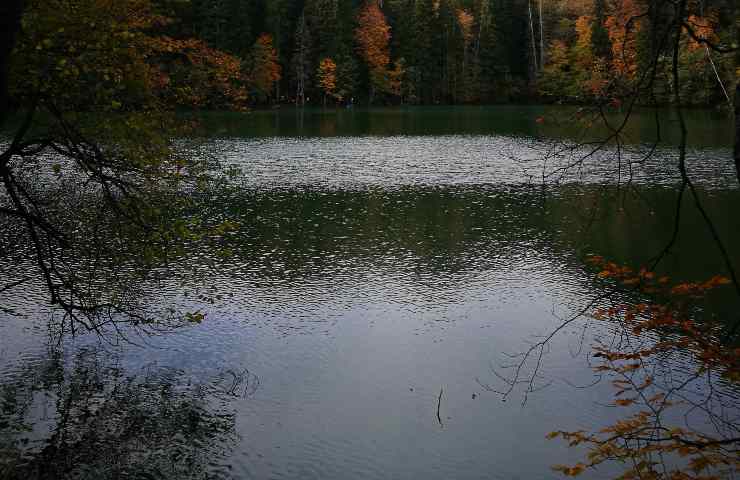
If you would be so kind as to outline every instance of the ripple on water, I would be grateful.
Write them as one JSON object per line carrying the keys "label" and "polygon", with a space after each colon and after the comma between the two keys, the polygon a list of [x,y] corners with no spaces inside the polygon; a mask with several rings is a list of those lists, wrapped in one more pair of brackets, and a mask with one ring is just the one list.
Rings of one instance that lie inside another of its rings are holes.
{"label": "ripple on water", "polygon": [[[382,137],[297,138],[275,138],[255,140],[224,139],[211,141],[208,146],[219,153],[219,159],[242,170],[245,187],[276,188],[295,186],[310,186],[326,188],[361,188],[376,187],[389,188],[420,185],[455,185],[540,183],[543,173],[550,174],[548,181],[571,181],[591,183],[625,183],[630,177],[633,183],[655,185],[673,185],[680,179],[675,168],[677,154],[671,149],[660,149],[646,160],[644,156],[650,147],[624,146],[620,150],[622,168],[617,169],[614,149],[590,155],[584,163],[562,173],[560,168],[572,164],[574,159],[590,154],[590,150],[581,149],[559,142],[539,140],[524,137],[449,135],[436,137],[416,136]],[[719,188],[731,186],[734,176],[730,149],[689,150],[687,160],[692,176],[699,184]],[[543,168],[543,158],[547,158],[547,166]]]}
{"label": "ripple on water", "polygon": [[[479,384],[497,381],[492,369],[500,369],[536,335],[546,332],[573,311],[599,289],[585,277],[578,236],[565,217],[579,214],[565,199],[593,195],[587,185],[575,192],[561,187],[544,204],[537,181],[536,155],[554,146],[514,137],[447,136],[439,137],[382,137],[240,140],[215,140],[209,145],[242,171],[229,187],[199,199],[211,220],[234,219],[240,226],[219,240],[234,253],[226,258],[202,249],[141,284],[143,301],[162,309],[170,306],[207,313],[204,322],[172,334],[148,338],[144,349],[129,344],[114,348],[120,368],[132,373],[151,365],[174,366],[200,382],[237,373],[258,386],[232,399],[240,441],[229,460],[237,478],[551,478],[550,464],[568,462],[573,454],[544,439],[549,430],[591,428],[608,420],[595,402],[608,394],[603,388],[575,389],[594,380],[588,365],[569,355],[578,345],[581,331],[576,326],[556,338],[543,373],[555,383],[522,408],[517,398],[505,403]],[[0,382],[14,376],[24,367],[42,362],[46,352],[44,291],[30,287],[11,299],[11,307],[28,314],[26,318],[0,317]],[[670,185],[675,179],[659,161],[641,166],[637,178]],[[700,167],[708,153],[696,154],[694,167],[720,183],[724,172],[715,159]],[[640,237],[622,239],[607,229],[614,244],[643,244]],[[6,266],[17,274],[34,268],[26,260]],[[435,414],[439,390],[444,389],[440,426]],[[584,177],[598,182],[607,181],[596,167]],[[82,348],[95,339],[78,339],[68,348]]]}

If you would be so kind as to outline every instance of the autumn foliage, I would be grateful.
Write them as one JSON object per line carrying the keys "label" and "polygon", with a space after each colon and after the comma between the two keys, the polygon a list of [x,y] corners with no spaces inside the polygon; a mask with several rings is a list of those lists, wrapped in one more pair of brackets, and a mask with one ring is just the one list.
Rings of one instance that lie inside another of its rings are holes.
{"label": "autumn foliage", "polygon": [[[726,396],[740,383],[740,350],[725,340],[722,325],[708,319],[696,320],[702,303],[713,291],[732,282],[719,275],[702,282],[674,284],[669,278],[644,269],[638,271],[606,261],[600,257],[592,257],[591,262],[599,268],[598,279],[630,288],[653,300],[599,308],[593,312],[593,317],[617,326],[614,340],[608,342],[602,341],[594,345],[595,372],[614,386],[613,408],[624,409],[624,417],[594,433],[557,431],[550,434],[549,438],[561,437],[572,446],[583,446],[588,449],[587,460],[570,466],[555,466],[556,470],[568,476],[575,476],[609,462],[615,462],[625,468],[619,479],[660,479],[703,480],[730,478],[740,473],[740,425],[734,413],[733,396]],[[696,366],[696,371],[678,372],[667,366],[676,357],[686,359],[688,354]],[[673,423],[682,417],[685,422]]]}
{"label": "autumn foliage", "polygon": [[320,64],[317,73],[318,84],[324,94],[325,102],[327,97],[333,97],[341,101],[341,95],[337,95],[337,88],[336,63],[330,58],[324,58]]}
{"label": "autumn foliage", "polygon": [[252,49],[252,66],[249,78],[249,82],[255,94],[263,98],[269,98],[272,94],[274,86],[281,79],[281,68],[278,60],[277,53],[273,45],[273,40],[271,35],[263,32],[257,39]]}
{"label": "autumn foliage", "polygon": [[[224,109],[262,103],[320,100],[326,96],[317,72],[323,60],[330,57],[337,67],[336,89],[344,98],[390,103],[490,103],[538,99],[574,103],[586,103],[629,94],[656,58],[655,99],[642,92],[640,102],[674,103],[667,65],[671,56],[654,48],[673,45],[672,39],[657,40],[673,21],[679,2],[636,0],[555,0],[549,1],[443,0],[338,2],[325,0],[286,1],[244,0],[213,1],[95,0],[50,1],[30,0],[24,30],[33,36],[43,31],[55,34],[40,39],[42,51],[23,48],[21,58],[45,55],[58,46],[42,43],[74,38],[74,52],[63,52],[73,66],[96,64],[110,68],[114,78],[123,64],[134,67],[124,76],[143,75],[161,94],[161,98],[178,105]],[[710,41],[729,53],[736,42],[735,6],[728,0],[689,3],[680,20],[687,25],[680,43],[683,98],[692,103],[716,106],[717,100],[726,101],[736,78],[736,57],[707,47],[703,40]],[[105,59],[85,47],[85,36],[107,53],[114,44],[121,47]],[[47,75],[42,65],[35,72],[40,79]],[[76,75],[69,66],[65,75]],[[127,87],[143,84],[138,80]]]}
{"label": "autumn foliage", "polygon": [[23,20],[23,34],[16,49],[15,62],[11,67],[11,93],[19,98],[34,93],[54,102],[59,107],[82,111],[94,109],[116,110],[158,101],[193,106],[211,105],[229,108],[241,108],[247,101],[239,59],[209,47],[199,39],[177,39],[157,32],[172,21],[155,13],[149,0],[78,0],[71,2],[56,0],[43,1],[37,0],[28,3]]}
{"label": "autumn foliage", "polygon": [[[117,58],[144,74],[128,47],[143,54],[153,84],[165,93],[162,97],[179,105],[218,108],[257,103],[320,101],[326,94],[316,73],[323,59],[330,57],[337,67],[337,89],[343,98],[390,103],[489,103],[532,100],[586,103],[629,94],[653,63],[658,72],[652,84],[655,98],[642,91],[640,102],[674,103],[668,69],[672,38],[660,38],[666,30],[675,31],[674,18],[687,25],[680,43],[682,98],[692,103],[716,106],[718,100],[725,102],[736,80],[737,58],[732,52],[737,39],[736,6],[732,1],[685,2],[685,12],[678,14],[681,2],[634,0],[553,0],[549,1],[447,0],[383,1],[275,0],[166,0],[73,0],[69,2],[29,0],[26,32],[55,31],[63,24],[70,27],[57,37],[89,37],[105,51],[115,43],[123,48],[105,60],[88,51],[89,60],[104,65]],[[710,41],[721,49],[710,49],[702,40]],[[157,42],[145,46],[143,35]],[[101,38],[107,28],[111,37]]]}
{"label": "autumn foliage", "polygon": [[376,1],[371,0],[365,3],[358,16],[358,26],[355,35],[360,53],[371,71],[384,71],[390,63],[390,52],[389,45],[390,37],[390,27],[387,23],[385,18]]}
{"label": "autumn foliage", "polygon": [[457,13],[456,11],[457,20],[464,42],[464,46],[468,46],[472,41],[474,37],[474,33],[475,19],[471,13],[464,9],[458,9]]}
{"label": "autumn foliage", "polygon": [[159,13],[160,2],[145,0],[27,0],[20,19],[21,25],[8,71],[9,97],[18,111],[19,125],[10,125],[11,140],[4,142],[1,157],[3,214],[19,222],[19,236],[35,257],[51,304],[65,312],[59,327],[63,332],[82,330],[101,332],[118,321],[141,325],[153,323],[129,295],[116,290],[114,279],[103,289],[91,286],[81,258],[111,259],[90,275],[116,278],[122,256],[144,270],[156,260],[172,255],[186,238],[194,239],[208,231],[177,215],[189,206],[190,195],[207,185],[211,161],[185,151],[175,139],[190,133],[194,122],[177,115],[177,107],[245,109],[247,98],[240,58],[208,46],[203,40],[176,34],[172,19]]}
{"label": "autumn foliage", "polygon": [[638,70],[638,58],[637,39],[643,23],[643,9],[637,4],[637,0],[620,0],[613,10],[612,15],[608,16],[605,22],[612,48],[612,65],[616,74],[627,80],[633,80]]}
{"label": "autumn foliage", "polygon": [[369,71],[372,93],[379,92],[383,93],[398,94],[398,78],[402,73],[400,63],[396,63],[395,68],[390,71],[390,49],[391,29],[376,0],[368,0],[359,12],[357,20],[358,26],[354,33],[359,53],[366,64]]}
{"label": "autumn foliage", "polygon": [[[736,16],[735,11],[719,2],[710,4],[699,2],[652,2],[644,0],[619,0],[612,2],[596,0],[583,2],[561,2],[561,13],[565,16],[546,48],[547,60],[538,78],[538,92],[547,98],[605,105],[616,102],[622,104],[627,97],[637,104],[674,104],[679,97],[684,104],[706,104],[709,98],[714,99],[712,105],[732,103],[730,97],[737,60],[732,58],[737,35],[728,31],[729,17]],[[674,79],[674,48],[678,54],[675,60],[679,79]]]}

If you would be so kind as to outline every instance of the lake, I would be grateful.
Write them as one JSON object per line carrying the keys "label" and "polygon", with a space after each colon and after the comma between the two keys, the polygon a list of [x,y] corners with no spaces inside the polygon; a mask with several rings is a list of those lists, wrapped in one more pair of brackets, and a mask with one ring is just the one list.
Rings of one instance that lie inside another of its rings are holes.
{"label": "lake", "polygon": [[[609,325],[577,322],[553,338],[536,383],[543,388],[527,395],[518,387],[505,400],[493,391],[507,388],[497,375],[511,372],[512,356],[606,291],[585,259],[590,253],[635,266],[649,262],[671,238],[678,180],[672,112],[662,113],[667,129],[655,156],[643,162],[641,155],[654,134],[652,117],[641,111],[628,131],[629,142],[620,147],[625,168],[615,169],[614,146],[567,173],[550,174],[588,150],[571,144],[584,138],[583,127],[565,124],[578,110],[564,107],[481,107],[281,111],[204,114],[194,154],[210,155],[235,173],[226,185],[197,200],[207,218],[232,220],[239,226],[219,240],[232,254],[226,258],[204,249],[179,264],[163,266],[161,276],[140,286],[145,303],[203,311],[203,322],[171,333],[140,337],[131,332],[133,343],[108,344],[91,334],[50,340],[48,324],[55,319],[40,284],[26,285],[21,296],[0,293],[0,394],[7,420],[0,419],[0,452],[21,439],[26,452],[41,452],[72,410],[74,418],[96,417],[77,402],[96,401],[137,412],[117,417],[116,427],[144,419],[172,435],[115,442],[103,434],[75,439],[82,446],[95,438],[116,454],[76,460],[90,465],[75,474],[99,479],[108,462],[137,459],[120,445],[156,450],[162,470],[190,474],[180,457],[203,467],[204,476],[265,479],[556,479],[551,465],[579,461],[583,452],[544,438],[552,430],[594,429],[617,420],[619,413],[602,405],[611,399],[611,385],[596,383],[588,361],[588,341],[609,333]],[[715,112],[691,112],[689,170],[735,265],[740,268],[740,228],[734,208],[740,199],[731,158],[732,121]],[[702,280],[722,271],[722,262],[694,206],[685,201],[676,251],[661,264],[661,271],[681,280]],[[0,270],[10,277],[33,271],[31,258],[21,254],[0,257]],[[169,402],[150,409],[130,385],[165,396]],[[182,430],[189,420],[175,416],[186,407],[203,415],[202,429]],[[736,297],[717,297],[717,313],[737,311]],[[20,433],[12,429],[17,416],[31,426]],[[584,476],[598,479],[614,472],[606,468]],[[12,242],[13,232],[4,232],[3,241]]]}

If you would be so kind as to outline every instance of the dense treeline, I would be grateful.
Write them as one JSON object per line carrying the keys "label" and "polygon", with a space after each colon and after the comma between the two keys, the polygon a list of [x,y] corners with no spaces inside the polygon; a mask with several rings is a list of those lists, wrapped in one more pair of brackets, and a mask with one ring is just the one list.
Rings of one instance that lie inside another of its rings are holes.
{"label": "dense treeline", "polygon": [[[349,103],[353,102],[426,104],[449,103],[484,103],[544,99],[554,101],[585,102],[602,95],[606,86],[618,77],[621,89],[627,87],[652,60],[651,49],[666,16],[657,3],[642,0],[178,0],[158,0],[157,5],[163,14],[176,20],[169,27],[171,35],[202,38],[210,46],[243,59],[252,103]],[[736,74],[732,56],[723,57],[687,35],[682,54],[684,96],[695,104],[715,105],[726,101],[723,88],[731,93]],[[694,33],[700,37],[729,45],[737,42],[737,22],[733,4],[730,0],[706,0],[690,5]],[[656,102],[668,102],[669,81],[667,69],[665,78],[658,78]]]}

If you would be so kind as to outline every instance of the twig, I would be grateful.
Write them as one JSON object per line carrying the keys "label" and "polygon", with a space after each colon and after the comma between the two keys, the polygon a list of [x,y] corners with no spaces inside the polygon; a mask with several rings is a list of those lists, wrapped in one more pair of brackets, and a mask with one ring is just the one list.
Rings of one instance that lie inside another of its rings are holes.
{"label": "twig", "polygon": [[439,423],[443,428],[443,424],[440,413],[442,394],[443,396],[443,389],[441,386],[440,392],[438,397],[437,412],[437,418]]}

